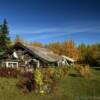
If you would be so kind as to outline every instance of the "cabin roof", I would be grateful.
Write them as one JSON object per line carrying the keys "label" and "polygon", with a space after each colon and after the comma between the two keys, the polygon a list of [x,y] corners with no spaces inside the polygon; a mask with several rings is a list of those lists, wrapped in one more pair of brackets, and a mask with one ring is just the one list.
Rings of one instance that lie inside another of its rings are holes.
{"label": "cabin roof", "polygon": [[15,46],[13,47],[18,46],[22,47],[32,54],[34,54],[44,60],[50,62],[55,62],[59,60],[60,56],[58,56],[58,55],[53,53],[50,49],[42,47],[38,47],[26,44],[18,43],[14,45]]}
{"label": "cabin roof", "polygon": [[75,60],[64,55],[61,56],[61,57],[71,62],[75,62]]}

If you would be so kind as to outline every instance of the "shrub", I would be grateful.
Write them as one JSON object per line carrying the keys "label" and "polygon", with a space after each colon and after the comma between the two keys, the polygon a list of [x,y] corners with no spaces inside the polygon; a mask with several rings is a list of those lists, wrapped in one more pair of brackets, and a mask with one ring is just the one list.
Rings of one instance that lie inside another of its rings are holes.
{"label": "shrub", "polygon": [[21,75],[19,76],[30,79],[34,79],[34,74],[31,72],[24,72],[19,74]]}
{"label": "shrub", "polygon": [[3,77],[15,77],[16,78],[18,76],[19,72],[17,69],[11,68],[0,68],[0,76]]}
{"label": "shrub", "polygon": [[31,72],[22,72],[24,73],[20,73],[20,77],[18,78],[20,78],[16,85],[18,88],[21,88],[27,91],[28,90],[30,92],[36,88],[36,84],[34,78],[34,74]]}
{"label": "shrub", "polygon": [[59,79],[66,75],[67,75],[68,71],[68,67],[66,66],[61,66],[55,69],[55,73],[54,77],[57,79]]}
{"label": "shrub", "polygon": [[35,79],[22,78],[17,82],[16,86],[19,88],[27,91],[28,90],[30,92],[35,89],[35,84],[36,84],[34,80]]}
{"label": "shrub", "polygon": [[36,69],[34,73],[34,78],[36,82],[37,85],[42,85],[43,83],[42,79],[43,81],[43,77],[41,71],[42,70]]}
{"label": "shrub", "polygon": [[79,65],[74,68],[76,69],[78,73],[80,73],[81,76],[86,77],[91,75],[90,68],[88,65],[82,66]]}
{"label": "shrub", "polygon": [[45,92],[45,94],[50,93],[54,91],[57,85],[57,80],[61,78],[63,76],[67,74],[68,68],[64,66],[55,68],[48,67],[50,68],[45,68],[39,69],[41,68],[34,70],[34,71],[33,73],[29,72],[25,72],[20,74],[20,76],[24,78],[24,79],[19,80],[17,86],[24,89],[28,90],[29,92],[33,90],[34,89],[36,93],[44,94]]}
{"label": "shrub", "polygon": [[47,68],[47,70],[45,72],[44,77],[47,77],[53,79],[54,77],[55,72],[55,68],[49,68],[51,67]]}
{"label": "shrub", "polygon": [[42,90],[43,90],[45,94],[52,92],[53,92],[54,89],[56,85],[55,73],[56,69],[54,68],[48,67],[50,68],[46,68],[43,73],[43,81]]}
{"label": "shrub", "polygon": [[56,69],[54,68],[48,67],[50,68],[40,69],[36,69],[34,73],[34,74],[36,85],[37,89],[36,87],[36,92],[42,94],[46,93],[45,94],[52,92],[53,92],[54,89],[56,85],[55,73]]}
{"label": "shrub", "polygon": [[[85,66],[80,70],[80,72],[82,76],[85,76],[87,77],[91,75],[90,68],[88,65],[87,66]],[[81,70],[83,70],[81,71]],[[84,71],[82,72],[82,71]]]}
{"label": "shrub", "polygon": [[61,68],[63,76],[67,75],[68,74],[69,66],[62,66]]}

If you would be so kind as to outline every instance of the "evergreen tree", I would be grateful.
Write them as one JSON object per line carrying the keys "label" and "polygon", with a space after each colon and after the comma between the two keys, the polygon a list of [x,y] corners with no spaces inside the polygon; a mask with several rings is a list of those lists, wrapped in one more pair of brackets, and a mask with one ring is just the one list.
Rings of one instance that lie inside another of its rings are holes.
{"label": "evergreen tree", "polygon": [[1,24],[0,33],[0,51],[2,51],[6,50],[7,46],[7,44],[8,44],[10,40],[9,36],[8,25],[6,19],[4,19],[2,26]]}

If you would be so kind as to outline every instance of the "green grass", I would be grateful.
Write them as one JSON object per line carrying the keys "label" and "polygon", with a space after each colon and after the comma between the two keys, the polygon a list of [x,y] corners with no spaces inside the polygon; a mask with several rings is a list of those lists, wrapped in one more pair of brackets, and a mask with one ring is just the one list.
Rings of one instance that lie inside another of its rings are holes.
{"label": "green grass", "polygon": [[77,77],[69,76],[63,77],[59,82],[58,80],[58,85],[56,89],[53,94],[43,95],[36,94],[33,92],[25,94],[26,93],[24,93],[16,87],[16,83],[18,80],[19,79],[7,78],[0,78],[0,100],[100,100],[100,70],[92,70],[93,74],[94,75],[90,78]]}

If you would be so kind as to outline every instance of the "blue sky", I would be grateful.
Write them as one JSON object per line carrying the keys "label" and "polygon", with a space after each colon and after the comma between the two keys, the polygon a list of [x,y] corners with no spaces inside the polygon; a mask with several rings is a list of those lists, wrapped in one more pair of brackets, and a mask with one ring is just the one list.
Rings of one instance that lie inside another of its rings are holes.
{"label": "blue sky", "polygon": [[99,43],[100,41],[100,0],[0,0],[0,23],[2,23],[2,21],[5,17],[8,21],[9,25],[10,37],[14,40],[17,34],[27,41],[38,41],[44,43],[56,42],[57,41],[62,42],[65,40],[67,40],[72,39],[77,45],[81,43],[91,44],[94,43]]}

